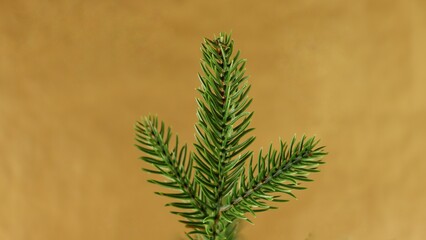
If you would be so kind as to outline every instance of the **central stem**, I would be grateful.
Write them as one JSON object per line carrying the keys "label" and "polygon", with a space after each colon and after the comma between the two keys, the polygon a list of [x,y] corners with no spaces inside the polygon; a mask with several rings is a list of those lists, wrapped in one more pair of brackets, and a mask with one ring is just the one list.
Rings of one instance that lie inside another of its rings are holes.
{"label": "central stem", "polygon": [[222,215],[220,210],[222,205],[224,176],[222,169],[224,166],[227,159],[227,152],[226,148],[227,144],[227,139],[226,134],[228,130],[227,121],[227,111],[228,113],[227,104],[228,97],[227,84],[225,78],[227,60],[222,47],[220,39],[217,39],[216,42],[218,46],[217,46],[216,50],[221,59],[218,60],[218,63],[222,71],[220,74],[220,92],[222,112],[221,137],[221,148],[219,152],[219,159],[217,176],[218,180],[217,184],[216,207],[212,229],[213,233],[212,240],[216,240],[218,236],[218,224]]}

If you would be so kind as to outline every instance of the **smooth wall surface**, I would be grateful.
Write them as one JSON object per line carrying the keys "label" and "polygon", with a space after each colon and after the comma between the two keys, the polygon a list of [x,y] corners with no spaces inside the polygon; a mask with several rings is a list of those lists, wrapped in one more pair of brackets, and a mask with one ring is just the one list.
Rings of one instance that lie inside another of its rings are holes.
{"label": "smooth wall surface", "polygon": [[169,200],[152,194],[158,188],[147,183],[148,175],[139,171],[144,164],[137,159],[140,154],[134,147],[133,125],[140,116],[156,114],[180,134],[181,140],[193,143],[196,103],[200,53],[199,47],[203,37],[211,37],[221,31],[232,31],[237,47],[248,60],[247,72],[251,77],[255,133],[257,137],[253,150],[277,141],[279,137],[289,139],[295,134],[317,135],[327,147],[329,154],[320,174],[313,175],[315,182],[307,184],[308,190],[296,193],[299,199],[281,205],[279,210],[259,214],[253,225],[245,224],[242,230],[243,239],[330,240],[401,240],[426,238],[425,144],[426,124],[426,2],[421,0],[297,1],[88,1],[0,1],[0,240],[99,239],[183,239],[184,228],[164,205]]}

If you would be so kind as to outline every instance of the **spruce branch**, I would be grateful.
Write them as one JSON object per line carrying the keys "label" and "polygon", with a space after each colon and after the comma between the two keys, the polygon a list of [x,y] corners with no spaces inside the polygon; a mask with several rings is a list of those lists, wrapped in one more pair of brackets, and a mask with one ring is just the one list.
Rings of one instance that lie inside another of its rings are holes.
{"label": "spruce branch", "polygon": [[313,172],[318,172],[318,166],[323,163],[324,149],[314,137],[310,138],[302,137],[298,142],[295,137],[288,144],[280,140],[278,151],[271,145],[265,153],[261,149],[254,164],[254,152],[247,149],[256,138],[249,135],[254,129],[249,126],[254,113],[247,110],[252,101],[248,96],[250,86],[245,75],[245,59],[240,59],[240,51],[234,52],[234,43],[230,35],[222,33],[212,40],[205,38],[201,48],[202,55],[201,64],[202,73],[198,75],[201,85],[198,91],[202,97],[195,100],[198,106],[197,113],[198,121],[195,126],[195,134],[194,152],[188,152],[186,144],[179,148],[177,135],[174,147],[170,149],[172,134],[170,128],[166,128],[162,121],[160,126],[156,117],[145,118],[135,125],[137,146],[145,155],[140,158],[151,165],[153,169],[144,168],[146,172],[164,176],[166,181],[150,179],[149,182],[173,189],[173,193],[155,192],[177,200],[166,205],[181,209],[171,212],[184,218],[181,222],[191,229],[187,234],[189,239],[219,240],[236,238],[236,223],[240,220],[252,221],[245,215],[276,208],[270,202],[285,202],[290,199],[281,196],[295,197],[293,190],[305,189],[300,182],[313,181],[307,176]]}
{"label": "spruce branch", "polygon": [[[213,210],[205,221],[207,223],[206,230],[213,240],[217,235],[221,235],[226,229],[220,221],[221,213],[220,209],[228,193],[233,189],[243,173],[245,160],[252,155],[251,151],[238,155],[254,141],[255,137],[251,136],[240,144],[240,140],[253,129],[247,128],[253,114],[245,112],[252,100],[248,98],[249,86],[244,75],[245,69],[245,59],[239,59],[239,51],[233,58],[233,42],[229,35],[221,35],[214,40],[205,39],[201,49],[203,56],[201,65],[204,75],[198,75],[202,86],[198,89],[203,99],[197,99],[198,108],[197,115],[199,120],[196,126],[196,141],[194,145],[196,149],[195,160],[200,167],[196,168],[195,181],[200,184],[202,192],[206,195],[206,200]],[[205,167],[208,162],[208,168]]]}
{"label": "spruce branch", "polygon": [[166,205],[172,206],[186,210],[192,210],[192,212],[184,211],[172,211],[172,213],[185,217],[188,221],[182,221],[187,227],[196,229],[203,227],[202,220],[206,217],[207,211],[205,203],[199,200],[197,196],[197,187],[191,182],[193,167],[193,159],[189,158],[186,164],[187,154],[187,144],[179,149],[179,139],[176,135],[175,146],[172,151],[168,150],[172,136],[171,128],[167,128],[167,134],[163,121],[159,129],[158,124],[158,119],[154,117],[145,118],[141,121],[136,123],[135,128],[136,132],[137,148],[148,155],[140,158],[156,168],[154,169],[142,168],[149,173],[161,175],[167,178],[169,181],[160,181],[152,179],[148,180],[150,183],[157,184],[176,191],[179,193],[174,193],[154,192],[157,194],[181,200],[178,202],[173,202]]}
{"label": "spruce branch", "polygon": [[[295,198],[292,190],[300,190],[305,188],[300,186],[300,181],[312,181],[306,176],[312,172],[318,172],[317,167],[324,162],[320,160],[326,153],[323,152],[323,147],[316,147],[318,143],[314,137],[307,140],[304,135],[300,142],[296,143],[296,138],[294,137],[291,142],[289,147],[284,143],[280,141],[280,147],[279,151],[274,150],[271,144],[266,155],[263,155],[261,150],[258,158],[258,162],[254,167],[251,158],[247,180],[243,176],[240,180],[240,185],[238,189],[233,192],[230,203],[221,207],[220,211],[230,219],[237,218],[248,219],[240,213],[247,211],[255,215],[255,212],[262,211],[275,207],[265,204],[265,201],[286,202],[288,199],[280,199],[278,195],[270,195],[273,193],[283,193]],[[257,168],[257,175],[253,174]]]}

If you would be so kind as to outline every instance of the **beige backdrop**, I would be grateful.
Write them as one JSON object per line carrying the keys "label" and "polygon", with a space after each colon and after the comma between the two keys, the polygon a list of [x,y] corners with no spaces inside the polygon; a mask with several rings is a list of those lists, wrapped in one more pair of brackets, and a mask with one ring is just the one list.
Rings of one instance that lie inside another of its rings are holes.
{"label": "beige backdrop", "polygon": [[136,158],[141,154],[134,148],[133,124],[141,115],[156,114],[180,134],[182,140],[190,143],[194,140],[195,104],[200,43],[204,36],[211,37],[221,31],[233,31],[237,47],[248,60],[248,72],[252,88],[255,133],[258,137],[253,149],[278,141],[279,136],[288,139],[295,133],[320,136],[330,153],[322,172],[314,176],[315,182],[308,184],[309,190],[297,193],[299,199],[280,205],[281,209],[257,215],[254,226],[244,225],[242,236],[246,239],[327,240],[401,240],[426,238],[425,144],[426,128],[426,0],[295,1],[164,1],[48,1],[23,0],[19,1],[0,1],[0,240],[99,239],[182,239],[184,229],[163,205],[169,200],[152,194],[158,187],[146,183],[147,175],[139,170],[144,164]]}

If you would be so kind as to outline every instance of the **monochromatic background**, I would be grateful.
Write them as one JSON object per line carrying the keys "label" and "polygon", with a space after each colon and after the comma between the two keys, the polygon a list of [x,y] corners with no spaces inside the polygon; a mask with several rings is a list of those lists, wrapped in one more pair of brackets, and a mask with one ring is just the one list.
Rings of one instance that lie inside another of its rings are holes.
{"label": "monochromatic background", "polygon": [[329,154],[321,173],[313,175],[315,181],[305,185],[310,189],[297,193],[298,199],[279,205],[281,209],[260,214],[253,220],[255,225],[244,224],[241,236],[247,240],[263,239],[310,240],[370,240],[425,239],[426,209],[425,173],[426,95],[426,2],[422,0],[294,1],[192,1],[186,0],[164,1],[64,1],[17,0],[0,2],[0,240],[97,239],[183,239],[184,228],[164,205],[169,200],[152,194],[159,189],[145,181],[149,176],[140,170],[145,164],[137,159],[141,155],[135,148],[133,125],[142,116],[155,113],[178,133],[182,140],[191,144],[194,140],[194,127],[200,54],[199,48],[203,37],[212,37],[222,31],[232,31],[236,46],[248,60],[247,69],[252,87],[250,95],[254,100],[250,110],[255,112],[253,123],[257,139],[253,146],[256,152],[263,146],[278,142],[279,136],[288,141],[294,134],[316,135],[327,147]]}

